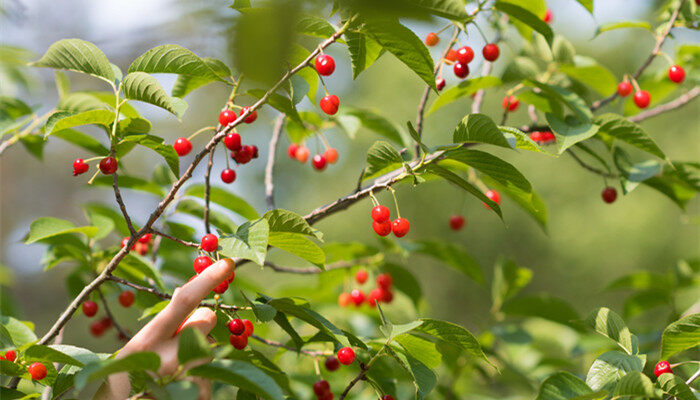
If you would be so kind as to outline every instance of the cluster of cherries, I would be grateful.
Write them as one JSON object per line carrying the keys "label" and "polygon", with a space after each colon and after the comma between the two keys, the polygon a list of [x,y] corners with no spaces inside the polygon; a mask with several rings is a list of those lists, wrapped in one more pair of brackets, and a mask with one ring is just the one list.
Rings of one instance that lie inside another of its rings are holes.
{"label": "cluster of cherries", "polygon": [[[218,237],[213,234],[207,234],[201,239],[200,246],[201,250],[205,252],[212,253],[216,252],[218,248]],[[202,255],[194,259],[193,264],[193,268],[196,274],[190,278],[191,281],[194,277],[202,272],[208,267],[213,264],[213,260],[208,255]],[[213,289],[213,292],[218,295],[224,293],[235,278],[235,271],[232,271],[230,277],[223,281]]]}
{"label": "cluster of cherries", "polygon": [[[338,300],[338,304],[342,307],[348,307],[351,303],[358,307],[366,302],[371,307],[375,307],[378,302],[392,303],[393,298],[392,287],[393,283],[393,279],[391,275],[387,273],[382,273],[376,277],[376,287],[370,291],[368,296],[360,289],[353,289],[350,293],[344,292],[339,295]],[[362,285],[367,282],[369,275],[367,271],[363,269],[355,273],[355,280],[358,284]]]}
{"label": "cluster of cherries", "polygon": [[[138,254],[143,256],[147,254],[150,249],[150,244],[152,240],[152,236],[149,232],[140,237],[134,245],[133,244],[131,250],[136,251]],[[120,246],[122,248],[126,246],[129,240],[129,237],[124,237],[121,241]]]}
{"label": "cluster of cherries", "polygon": [[[456,50],[450,48],[445,56],[445,63],[453,65],[453,72],[456,77],[463,79],[467,77],[470,72],[468,64],[473,60],[475,54],[473,50],[470,46],[463,46]],[[482,49],[482,54],[485,60],[492,62],[497,60],[500,54],[500,50],[497,44],[493,43],[487,43]],[[439,41],[437,34],[431,32],[426,36],[425,43],[429,46],[435,46]],[[445,80],[441,75],[436,80],[436,85],[438,90],[442,90],[445,86]]]}
{"label": "cluster of cherries", "polygon": [[[108,317],[104,317],[90,325],[90,331],[93,336],[98,337],[102,336],[106,330],[113,326],[112,320]],[[93,317],[97,314],[99,307],[97,303],[90,300],[85,300],[82,305],[82,313],[89,318]],[[122,291],[118,297],[118,301],[123,307],[128,308],[132,306],[135,300],[135,294],[131,291]]]}
{"label": "cluster of cherries", "polygon": [[[106,175],[110,175],[115,173],[118,168],[118,163],[116,159],[112,156],[108,156],[100,160],[98,166],[101,172]],[[78,157],[73,163],[73,176],[81,175],[89,170],[89,164],[82,159]]]}
{"label": "cluster of cherries", "polygon": [[[41,380],[45,378],[47,374],[46,367],[42,363],[38,362],[34,362],[28,366],[27,370],[33,380]],[[2,356],[0,353],[0,360],[5,360],[10,362],[14,362],[17,358],[17,353],[13,350],[8,350]]]}
{"label": "cluster of cherries", "polygon": [[[637,107],[641,109],[647,108],[651,101],[651,97],[648,91],[637,89],[633,96],[633,100]],[[668,70],[668,77],[670,81],[680,84],[685,80],[685,70],[679,65],[672,65]],[[617,90],[617,94],[622,97],[626,97],[631,94],[634,88],[632,83],[630,83],[627,79],[618,84]]]}
{"label": "cluster of cherries", "polygon": [[242,350],[246,348],[248,343],[248,338],[253,334],[254,330],[253,324],[250,320],[237,318],[229,321],[227,327],[230,333],[229,341],[232,346],[238,350]]}
{"label": "cluster of cherries", "polygon": [[[315,59],[314,64],[315,69],[320,76],[331,76],[335,69],[335,63],[333,58],[329,55],[325,54],[321,54]],[[339,98],[335,95],[329,95],[326,91],[326,95],[320,100],[319,105],[322,111],[328,115],[332,115],[336,114],[339,108]],[[325,83],[324,85],[324,91],[325,89]]]}
{"label": "cluster of cherries", "polygon": [[[312,167],[318,171],[324,170],[328,164],[333,164],[337,162],[338,158],[338,151],[331,147],[327,147],[323,154],[317,154],[312,157]],[[303,145],[300,145],[293,143],[288,146],[287,153],[290,159],[295,160],[303,164],[308,160],[310,153],[309,149]]]}
{"label": "cluster of cherries", "polygon": [[[354,350],[349,347],[340,348],[335,356],[331,356],[326,359],[324,363],[325,366],[328,371],[333,372],[339,369],[340,364],[349,365],[355,361],[356,356]],[[329,383],[325,380],[322,379],[314,383],[313,390],[318,400],[333,400],[334,396],[331,390]]]}
{"label": "cluster of cherries", "polygon": [[408,220],[400,217],[392,221],[390,219],[390,211],[387,207],[380,205],[376,205],[371,212],[371,216],[373,220],[372,226],[375,232],[380,236],[386,236],[393,232],[395,236],[399,238],[404,236],[409,232],[410,224]]}
{"label": "cluster of cherries", "polygon": [[516,97],[512,95],[509,95],[504,97],[502,101],[502,108],[508,112],[513,112],[517,110],[519,106],[519,101]]}

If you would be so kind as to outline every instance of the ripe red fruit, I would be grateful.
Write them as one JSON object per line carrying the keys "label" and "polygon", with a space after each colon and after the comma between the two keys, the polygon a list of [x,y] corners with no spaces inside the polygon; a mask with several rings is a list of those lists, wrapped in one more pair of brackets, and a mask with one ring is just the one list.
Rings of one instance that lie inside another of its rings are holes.
{"label": "ripe red fruit", "polygon": [[685,76],[685,72],[683,68],[678,65],[674,65],[669,68],[668,72],[668,76],[671,81],[675,83],[680,83],[684,80]]}
{"label": "ripe red fruit", "polygon": [[[497,191],[493,190],[487,190],[485,194],[485,196],[494,202],[499,205],[501,200],[500,195]],[[490,209],[490,207],[485,203],[484,202],[485,207]]]}
{"label": "ripe red fruit", "polygon": [[376,222],[381,223],[388,221],[389,221],[390,217],[390,210],[386,207],[381,205],[377,205],[372,209],[371,214],[372,219]]}
{"label": "ripe red fruit", "polygon": [[661,375],[665,373],[672,373],[672,370],[670,364],[666,361],[661,361],[656,364],[656,365],[654,369],[654,373],[657,378]]}
{"label": "ripe red fruit", "polygon": [[232,151],[239,151],[241,148],[241,136],[237,133],[230,133],[225,136],[224,140],[224,144],[226,148]]}
{"label": "ripe red fruit", "polygon": [[327,95],[321,99],[319,105],[323,112],[329,115],[333,115],[337,113],[339,106],[339,98],[335,95]]}
{"label": "ripe red fruit", "polygon": [[135,251],[139,254],[139,255],[144,256],[148,253],[149,249],[149,245],[145,243],[143,243],[137,242],[134,246]]}
{"label": "ripe red fruit", "polygon": [[376,279],[377,286],[384,289],[390,289],[393,283],[393,279],[391,275],[387,273],[383,273],[383,274],[378,275]]}
{"label": "ripe red fruit", "polygon": [[315,68],[320,75],[325,76],[329,76],[334,72],[335,68],[335,64],[334,60],[331,56],[324,54],[318,56],[315,60],[314,64]]}
{"label": "ripe red fruit", "polygon": [[502,102],[502,107],[510,112],[516,111],[519,105],[519,100],[513,96],[512,95],[510,96],[505,96]]}
{"label": "ripe red fruit", "polygon": [[550,9],[547,9],[545,14],[543,20],[545,23],[550,23],[552,20],[552,13]]}
{"label": "ripe red fruit", "polygon": [[441,77],[440,77],[436,79],[436,87],[438,91],[440,91],[445,87],[446,83],[445,79]]}
{"label": "ripe red fruit", "polygon": [[119,302],[123,307],[127,308],[131,306],[134,302],[135,298],[135,294],[131,291],[123,291],[119,296],[118,298]]}
{"label": "ripe red fruit", "polygon": [[152,236],[150,233],[147,233],[140,237],[139,236],[138,242],[143,243],[150,243]]}
{"label": "ripe red fruit", "polygon": [[310,153],[309,149],[303,146],[301,146],[296,150],[295,155],[296,158],[299,162],[304,163],[306,162],[308,158]]}
{"label": "ripe red fruit", "polygon": [[469,72],[469,68],[467,64],[464,64],[458,61],[453,66],[453,71],[455,75],[457,77],[462,79],[468,76]]}
{"label": "ripe red fruit", "polygon": [[530,134],[531,139],[539,144],[546,144],[555,141],[555,137],[553,133],[548,131],[535,131]]}
{"label": "ripe red fruit", "polygon": [[394,400],[394,397],[390,395],[384,395],[381,400]]}
{"label": "ripe red fruit", "polygon": [[358,271],[357,271],[355,275],[355,279],[357,283],[362,284],[364,284],[367,280],[369,276],[368,272],[366,270],[362,269]]}
{"label": "ripe red fruit", "polygon": [[[125,237],[121,240],[120,245],[121,249],[122,248],[126,246],[129,240],[129,237]],[[131,247],[133,248],[132,249],[136,246],[135,245]]]}
{"label": "ripe red fruit", "polygon": [[193,265],[194,271],[198,274],[200,273],[209,266],[213,264],[213,262],[209,257],[205,256],[200,256],[194,259]]}
{"label": "ripe red fruit", "polygon": [[452,230],[457,231],[461,230],[463,227],[465,223],[465,218],[461,215],[454,215],[450,217],[449,221],[449,225]]}
{"label": "ripe red fruit", "polygon": [[632,93],[633,89],[633,87],[631,83],[627,81],[623,81],[619,83],[617,88],[617,92],[621,97],[625,97]]}
{"label": "ripe red fruit", "polygon": [[244,335],[230,335],[229,340],[231,345],[235,348],[239,350],[244,350],[248,343],[248,337]]}
{"label": "ripe red fruit", "polygon": [[235,181],[236,177],[236,173],[233,169],[227,168],[228,169],[224,169],[221,173],[221,178],[223,182],[229,184]]}
{"label": "ripe red fruit", "polygon": [[358,307],[364,302],[366,297],[363,291],[362,291],[358,289],[353,289],[350,294],[352,302]]}
{"label": "ripe red fruit", "polygon": [[28,367],[28,371],[30,375],[33,380],[41,380],[45,378],[47,374],[47,372],[46,368],[42,363],[38,362],[34,362]]}
{"label": "ripe red fruit", "polygon": [[339,306],[343,307],[347,307],[352,302],[352,298],[350,294],[345,292],[344,292],[340,294],[338,298],[338,302]]}
{"label": "ripe red fruit", "polygon": [[493,43],[488,43],[490,44],[485,45],[483,49],[482,50],[483,57],[487,60],[492,62],[498,59],[500,52],[498,45],[497,45]]}
{"label": "ripe red fruit", "polygon": [[245,326],[245,330],[242,334],[248,337],[249,337],[253,334],[254,330],[254,326],[252,322],[250,320],[244,319],[243,322]]}
{"label": "ripe red fruit", "polygon": [[109,156],[102,159],[99,164],[99,168],[102,173],[106,175],[110,175],[116,172],[118,168],[118,164],[117,160],[113,157]]}
{"label": "ripe red fruit", "polygon": [[379,223],[380,222],[373,221],[372,226],[375,232],[380,236],[386,236],[390,234],[392,230],[392,226],[391,222],[389,220]]}
{"label": "ripe red fruit", "polygon": [[239,164],[246,164],[252,159],[257,157],[257,147],[255,146],[244,145],[237,151],[231,153],[232,158]]}
{"label": "ripe red fruit", "polygon": [[328,148],[324,151],[323,155],[328,163],[333,164],[337,162],[338,158],[338,153],[336,149],[332,148]]}
{"label": "ripe red fruit", "polygon": [[457,50],[457,59],[459,63],[466,64],[470,63],[473,60],[474,56],[474,52],[472,48],[468,46],[463,46]]}
{"label": "ripe red fruit", "polygon": [[327,163],[326,159],[323,155],[319,154],[317,154],[313,156],[312,160],[312,164],[315,169],[319,171],[321,171],[325,169]]}
{"label": "ripe red fruit", "polygon": [[100,321],[99,321],[92,323],[90,326],[90,331],[93,336],[98,337],[104,334],[104,331],[108,328]]}
{"label": "ripe red fruit", "polygon": [[446,55],[445,58],[447,61],[454,62],[457,60],[457,51],[453,49],[450,49]]}
{"label": "ripe red fruit", "polygon": [[329,357],[325,359],[324,363],[325,367],[328,371],[333,372],[339,369],[340,365],[339,361],[338,360],[335,356],[329,356]]}
{"label": "ripe red fruit", "polygon": [[348,365],[352,364],[355,360],[355,353],[352,348],[348,347],[342,347],[337,353],[337,357],[340,363],[344,365]]}
{"label": "ripe red fruit", "polygon": [[649,105],[650,101],[650,96],[649,92],[642,90],[635,92],[633,99],[636,105],[640,108],[645,108]]}
{"label": "ripe red fruit", "polygon": [[176,152],[178,156],[182,157],[188,154],[189,154],[192,149],[192,144],[187,138],[181,137],[174,142],[173,147]]}
{"label": "ripe red fruit", "polygon": [[[244,122],[248,124],[250,124],[254,122],[257,118],[257,110],[253,110],[252,112],[245,117]],[[244,107],[240,110],[241,115],[247,111],[249,107]]]}
{"label": "ripe red fruit", "polygon": [[605,203],[612,203],[616,200],[617,194],[616,189],[612,187],[606,187],[602,192],[601,196]]}
{"label": "ripe red fruit", "polygon": [[235,121],[237,117],[235,112],[232,110],[226,109],[228,110],[223,110],[219,115],[219,123],[223,126],[227,126],[231,123]]}
{"label": "ripe red fruit", "polygon": [[319,396],[325,395],[329,390],[330,392],[330,387],[329,383],[325,380],[321,380],[316,382],[313,384],[313,390],[316,395]]}
{"label": "ripe red fruit", "polygon": [[73,176],[76,176],[84,173],[88,171],[89,169],[89,164],[85,163],[84,160],[79,158],[74,161],[73,166]]}
{"label": "ripe red fruit", "polygon": [[5,354],[4,356],[7,361],[14,362],[16,358],[16,352],[13,350],[8,350]]}
{"label": "ripe red fruit", "polygon": [[299,147],[297,144],[293,143],[288,146],[287,153],[290,159],[296,159],[296,153],[299,148]]}
{"label": "ripe red fruit", "polygon": [[212,252],[216,251],[218,247],[218,238],[216,235],[212,234],[206,234],[202,239],[200,244],[203,251]]}
{"label": "ripe red fruit", "polygon": [[375,307],[377,302],[381,301],[383,296],[382,293],[382,289],[380,288],[374,288],[369,294],[367,298],[367,302],[371,307]]}
{"label": "ripe red fruit", "polygon": [[229,282],[227,278],[226,280],[223,281],[213,289],[213,292],[217,294],[222,294],[227,290],[229,286]]}
{"label": "ripe red fruit", "polygon": [[387,303],[391,303],[393,299],[393,295],[391,291],[392,290],[381,288],[381,294],[380,301],[386,302]]}
{"label": "ripe red fruit", "polygon": [[93,301],[88,300],[82,303],[82,310],[85,316],[89,317],[93,317],[97,313],[98,309],[98,305],[97,303]]}
{"label": "ripe red fruit", "polygon": [[434,46],[439,43],[439,38],[437,34],[433,32],[431,32],[426,35],[425,42],[427,46]]}
{"label": "ripe red fruit", "polygon": [[392,230],[395,236],[400,238],[401,237],[405,236],[408,232],[410,227],[409,221],[403,218],[397,218],[391,223]]}
{"label": "ripe red fruit", "polygon": [[236,335],[242,335],[245,331],[245,326],[244,322],[240,319],[236,318],[228,322],[227,327],[231,334]]}

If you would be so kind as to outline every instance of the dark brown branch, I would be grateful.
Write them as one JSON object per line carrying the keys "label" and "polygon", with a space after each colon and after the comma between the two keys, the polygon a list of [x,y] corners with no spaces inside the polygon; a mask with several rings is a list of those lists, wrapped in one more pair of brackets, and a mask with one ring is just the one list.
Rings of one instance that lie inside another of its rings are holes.
{"label": "dark brown branch", "polygon": [[660,114],[680,108],[687,104],[700,95],[700,87],[696,86],[688,92],[680,96],[674,100],[647,110],[629,118],[630,121],[637,123]]}
{"label": "dark brown branch", "polygon": [[266,344],[270,346],[281,348],[296,352],[305,354],[313,357],[317,357],[327,355],[332,355],[332,352],[320,351],[322,350],[316,351],[312,351],[294,348],[295,347],[288,346],[278,342],[263,338],[257,335],[253,334],[251,337],[262,343]]}
{"label": "dark brown branch", "polygon": [[360,365],[361,371],[353,380],[349,382],[349,383],[345,389],[341,394],[339,397],[339,400],[343,400],[347,396],[349,392],[359,381],[364,379],[366,374],[369,369],[369,367],[362,363]]}
{"label": "dark brown branch", "polygon": [[196,248],[200,245],[196,243],[183,240],[162,232],[153,229],[150,231],[154,234],[170,240],[178,243],[185,246],[189,247],[193,247]]}
{"label": "dark brown branch", "polygon": [[118,176],[117,172],[112,173],[113,181],[113,188],[115,195],[116,200],[132,237],[136,237],[136,231],[129,216],[118,185]]}
{"label": "dark brown branch", "polygon": [[205,180],[204,203],[205,201],[203,220],[205,228],[206,233],[211,233],[210,224],[210,192],[211,190],[210,177],[213,165],[213,159],[215,147],[214,146],[209,153],[208,161],[204,179]]}
{"label": "dark brown branch", "polygon": [[131,336],[119,325],[111,311],[105,298],[100,288],[97,288],[97,292],[103,305],[104,310],[107,316],[112,322],[112,323],[118,332],[129,340],[131,339]]}
{"label": "dark brown branch", "polygon": [[370,256],[348,261],[344,260],[339,261],[326,265],[324,270],[317,267],[297,268],[280,266],[271,262],[265,262],[264,265],[277,272],[299,274],[319,274],[330,270],[351,268],[358,265],[371,264],[377,263],[383,260],[383,255],[379,254],[378,255]]}
{"label": "dark brown branch", "polygon": [[284,123],[285,115],[283,114],[277,117],[269,144],[268,158],[265,171],[265,189],[266,201],[268,209],[271,210],[275,208],[274,197],[274,187],[273,176],[276,152],[278,142]]}

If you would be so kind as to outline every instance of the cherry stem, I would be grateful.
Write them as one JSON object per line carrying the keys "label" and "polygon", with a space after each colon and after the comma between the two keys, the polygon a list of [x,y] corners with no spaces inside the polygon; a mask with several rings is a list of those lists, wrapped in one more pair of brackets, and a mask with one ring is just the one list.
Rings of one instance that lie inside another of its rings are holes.
{"label": "cherry stem", "polygon": [[632,78],[631,81],[636,92],[641,90],[639,85],[636,79],[634,78]]}
{"label": "cherry stem", "polygon": [[372,191],[370,191],[369,195],[371,200],[372,200],[374,206],[378,206],[380,204]]}
{"label": "cherry stem", "polygon": [[329,143],[325,137],[322,132],[318,131],[318,135],[323,143],[325,148],[326,149],[331,148],[330,144]]}
{"label": "cherry stem", "polygon": [[212,126],[207,126],[209,127],[205,127],[198,130],[192,134],[186,139],[191,140],[198,135],[203,132],[210,130],[216,130],[216,127]]}
{"label": "cherry stem", "polygon": [[227,155],[228,151],[225,151],[226,168],[229,169],[230,169],[229,155],[228,153]]}
{"label": "cherry stem", "polygon": [[663,56],[668,62],[670,66],[671,66],[675,65],[675,61],[666,53],[662,51],[660,51],[659,54]]}
{"label": "cherry stem", "polygon": [[437,36],[438,35],[440,34],[450,27],[454,25],[450,23],[450,24],[445,25],[444,27],[439,30],[440,31],[435,32]]}
{"label": "cherry stem", "polygon": [[[476,28],[480,34],[481,36],[484,40],[486,44],[490,43],[488,39],[484,33],[476,22],[473,22],[473,24]],[[466,31],[465,32],[466,34]]]}
{"label": "cherry stem", "polygon": [[330,95],[329,94],[329,93],[326,86],[324,81],[321,75],[319,73],[318,76],[320,80],[324,91],[326,96]]}
{"label": "cherry stem", "polygon": [[322,378],[322,376],[320,370],[319,361],[317,357],[313,357],[314,362],[314,366],[316,374],[320,377],[318,378]]}
{"label": "cherry stem", "polygon": [[397,214],[397,218],[401,218],[401,216],[400,212],[396,195],[395,190],[390,186],[387,187],[391,193],[394,201]]}

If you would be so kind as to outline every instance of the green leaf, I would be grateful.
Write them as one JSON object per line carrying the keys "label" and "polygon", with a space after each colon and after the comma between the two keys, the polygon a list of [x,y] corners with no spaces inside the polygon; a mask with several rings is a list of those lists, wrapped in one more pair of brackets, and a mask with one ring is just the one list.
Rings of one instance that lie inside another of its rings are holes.
{"label": "green leaf", "polygon": [[123,267],[129,267],[140,276],[138,277],[145,281],[153,281],[160,290],[164,289],[164,283],[160,274],[156,269],[151,260],[143,256],[138,255],[134,253],[129,253],[122,261],[119,266],[119,268]]}
{"label": "green leaf", "polygon": [[[212,186],[210,189],[210,201],[228,209],[233,212],[247,219],[256,219],[260,217],[256,210],[247,202],[242,198],[220,187]],[[201,184],[188,187],[184,194],[204,199],[205,186]]]}
{"label": "green leaf", "polygon": [[43,217],[31,222],[29,234],[25,241],[26,244],[30,244],[45,239],[60,235],[72,233],[80,233],[88,237],[96,235],[98,231],[97,227],[91,226],[76,227],[72,222],[52,217]]}
{"label": "green leaf", "polygon": [[407,127],[410,135],[412,139],[416,142],[426,155],[427,154],[431,152],[429,148],[422,142],[421,136],[415,129],[410,121],[407,122]]}
{"label": "green leaf", "polygon": [[380,176],[401,166],[403,162],[400,154],[396,151],[392,145],[384,141],[377,141],[371,146],[367,152],[367,155],[365,171],[363,179],[370,179]]}
{"label": "green leaf", "polygon": [[293,316],[315,327],[335,341],[346,338],[342,331],[324,317],[309,308],[295,304],[293,300],[289,298],[282,298],[278,299],[273,299],[267,303],[279,311],[285,314]]}
{"label": "green leaf", "polygon": [[281,232],[296,233],[304,235],[316,237],[317,239],[322,240],[322,234],[318,231],[312,228],[303,217],[293,212],[281,209],[277,209],[266,212],[262,217],[268,221],[270,232]]}
{"label": "green leaf", "polygon": [[491,289],[493,310],[500,310],[503,303],[511,298],[515,295],[523,288],[528,285],[532,278],[532,270],[527,268],[518,266],[515,262],[509,259],[500,258],[496,263],[494,269],[494,276]]}
{"label": "green leaf", "polygon": [[128,73],[138,72],[153,73],[169,73],[181,75],[185,75],[202,79],[225,81],[216,73],[212,70],[206,62],[191,51],[183,47],[172,44],[167,44],[152,48],[134,60],[129,68]]}
{"label": "green leaf", "polygon": [[612,400],[620,398],[635,397],[656,398],[661,397],[661,392],[654,387],[654,383],[645,375],[641,372],[637,371],[630,371],[618,381],[612,394]]}
{"label": "green leaf", "polygon": [[[382,266],[382,270],[390,273],[393,278],[394,287],[408,296],[413,302],[417,308],[422,297],[422,290],[419,282],[413,274],[408,269],[395,264],[387,263]],[[326,254],[327,258],[328,254]]]}
{"label": "green leaf", "polygon": [[131,72],[125,77],[122,83],[122,89],[127,99],[145,102],[167,110],[179,118],[183,115],[188,105],[182,100],[178,98],[169,96],[154,77],[144,72]]}
{"label": "green leaf", "polygon": [[460,0],[409,0],[405,2],[408,5],[441,17],[458,21],[464,21],[470,18],[465,9],[463,2]]}
{"label": "green leaf", "polygon": [[662,337],[661,352],[661,359],[665,360],[677,353],[690,348],[700,345],[700,314],[696,313],[682,318],[665,327]]}
{"label": "green leaf", "polygon": [[[150,181],[141,178],[125,175],[118,175],[118,182],[120,189],[130,189],[153,194],[160,197],[164,196],[165,194],[162,187]],[[112,187],[113,183],[113,176],[99,176],[93,180],[93,185],[98,186]]]}
{"label": "green leaf", "polygon": [[499,126],[498,128],[502,133],[504,135],[510,146],[512,148],[522,149],[534,152],[549,154],[544,150],[535,142],[531,139],[529,135],[516,128],[507,126]]}
{"label": "green leaf", "polygon": [[175,176],[179,176],[179,157],[172,146],[164,144],[163,138],[157,136],[146,134],[134,134],[132,135],[128,135],[123,138],[120,143],[137,143],[137,144],[148,148],[156,152],[164,159]]}
{"label": "green leaf", "polygon": [[68,95],[70,91],[70,82],[66,74],[61,71],[54,71],[55,81],[60,100],[61,99]]}
{"label": "green leaf", "polygon": [[27,374],[27,370],[23,366],[18,363],[12,362],[2,359],[0,362],[0,375],[7,376],[21,377],[26,374]]}
{"label": "green leaf", "polygon": [[240,361],[224,360],[219,360],[191,369],[186,373],[190,376],[197,376],[226,383],[256,394],[266,399],[273,400],[284,400],[284,395],[281,389],[274,380],[260,369],[249,363]]}
{"label": "green leaf", "polygon": [[[314,68],[308,67],[303,68],[292,78],[301,78],[308,86],[308,91],[306,94],[309,99],[312,103],[316,103],[316,95],[318,91],[319,81],[318,75]],[[293,42],[290,52],[289,58],[290,64],[294,65],[301,64],[310,54],[310,52],[300,45]],[[295,90],[293,102],[296,104],[301,101],[301,97]]]}
{"label": "green leaf", "polygon": [[577,2],[583,6],[591,15],[593,15],[594,9],[594,0],[577,0]]}
{"label": "green leaf", "polygon": [[182,98],[194,90],[215,81],[223,81],[229,83],[223,78],[231,76],[231,72],[227,66],[221,61],[217,59],[204,57],[202,60],[219,78],[214,80],[209,77],[204,77],[192,75],[178,75],[177,79],[172,89],[171,96]]}
{"label": "green leaf", "polygon": [[206,337],[196,328],[190,328],[182,330],[178,335],[178,361],[181,366],[191,361],[205,359],[211,357],[211,352],[210,345]]}
{"label": "green leaf", "polygon": [[[277,93],[272,93],[267,100],[267,104],[272,107],[281,112],[291,119],[298,123],[303,124],[300,116],[298,113],[294,104],[290,98],[281,95]],[[246,93],[257,99],[261,99],[265,95],[266,91],[261,89],[252,89]]]}
{"label": "green leaf", "polygon": [[586,384],[593,390],[604,390],[612,391],[619,380],[629,372],[636,371],[641,372],[646,361],[646,355],[630,355],[616,350],[606,352],[599,356],[592,364],[588,372],[586,379]]}
{"label": "green leaf", "polygon": [[[546,39],[547,43],[551,46],[554,38],[554,34],[548,24],[543,21],[542,18],[536,15],[524,8],[510,2],[498,1],[493,6],[498,10],[503,12],[525,24],[539,33]],[[525,35],[524,38],[529,41],[531,38]]]}
{"label": "green leaf", "polygon": [[96,155],[105,155],[109,153],[109,149],[102,145],[99,141],[84,133],[73,129],[63,129],[65,130],[55,131],[51,134],[53,136],[75,145]]}
{"label": "green leaf", "polygon": [[578,313],[565,301],[555,297],[545,294],[531,295],[518,297],[510,300],[505,303],[502,308],[503,312],[507,314],[531,317],[539,317],[563,324],[571,326],[573,321],[579,320]]}
{"label": "green leaf", "polygon": [[445,157],[449,159],[457,161],[470,166],[493,179],[502,185],[515,193],[519,193],[525,196],[532,196],[532,187],[525,177],[513,166],[497,157],[485,152],[461,148],[446,152]]}
{"label": "green leaf", "polygon": [[602,132],[658,157],[666,160],[666,156],[663,152],[640,126],[619,115],[611,113],[606,113],[595,118],[595,123],[600,125],[600,132]]}
{"label": "green leaf", "polygon": [[413,251],[431,256],[462,273],[473,280],[480,285],[484,284],[484,277],[480,266],[472,256],[461,247],[451,243],[434,240],[424,240],[426,241],[416,242],[416,247]]}
{"label": "green leaf", "polygon": [[437,92],[434,74],[433,73],[434,63],[428,50],[421,39],[416,36],[411,30],[401,24],[395,19],[376,19],[373,18],[365,20],[364,28],[369,35],[385,49],[391,53],[412,70],[430,87]]}
{"label": "green leaf", "polygon": [[595,392],[582,381],[582,380],[568,372],[557,372],[545,379],[540,386],[538,395],[536,400],[561,400],[576,399],[580,396],[590,395]]}
{"label": "green leaf", "polygon": [[681,377],[671,373],[667,373],[660,375],[657,379],[657,383],[663,391],[678,400],[697,400],[697,399],[690,388]]}
{"label": "green leaf", "polygon": [[113,221],[115,227],[122,236],[128,236],[130,233],[121,213],[109,207],[99,203],[86,203],[81,206],[87,215],[97,215],[108,218]]}
{"label": "green leaf", "polygon": [[599,333],[609,338],[619,344],[629,354],[635,354],[637,350],[633,345],[632,334],[622,318],[617,314],[608,308],[602,307],[593,311],[584,322],[589,326]]}
{"label": "green leaf", "polygon": [[498,77],[492,76],[485,76],[462,81],[457,85],[441,92],[439,96],[432,104],[428,112],[430,114],[443,107],[461,98],[470,96],[480,90],[501,85],[504,83]]}
{"label": "green leaf", "polygon": [[[127,118],[121,119],[118,123],[117,130],[120,135],[143,134],[150,132],[151,128],[151,122],[143,118],[137,117],[133,118]],[[160,141],[163,142],[162,138]]]}
{"label": "green leaf", "polygon": [[559,154],[563,154],[564,151],[575,144],[591,137],[598,133],[599,126],[589,121],[581,121],[569,115],[565,121],[555,115],[550,113],[546,113],[546,119],[548,124],[555,136]]}
{"label": "green leaf", "polygon": [[617,80],[610,70],[597,63],[586,65],[562,65],[559,70],[573,79],[582,83],[590,87],[603,96],[607,96],[615,92],[617,85]]}
{"label": "green leaf", "polygon": [[58,349],[43,345],[33,345],[24,351],[23,356],[31,360],[37,360],[77,366],[81,368],[84,364],[71,356],[62,352]]}
{"label": "green leaf", "polygon": [[491,118],[483,114],[470,114],[463,118],[456,128],[453,134],[453,142],[458,143],[485,143],[507,148],[512,148],[508,142]]}
{"label": "green leaf", "polygon": [[489,206],[489,208],[498,214],[498,216],[502,218],[502,214],[500,206],[487,197],[477,188],[456,174],[440,166],[432,164],[427,167],[428,172],[443,178],[470,193]]}
{"label": "green leaf", "polygon": [[345,32],[344,35],[346,39],[348,48],[350,55],[353,74],[353,79],[357,78],[361,72],[368,68],[383,54],[384,50],[381,44],[380,44],[369,36],[359,32]]}
{"label": "green leaf", "polygon": [[224,235],[219,239],[219,243],[222,248],[220,252],[227,257],[237,257],[250,260],[261,266],[264,264],[267,251],[269,228],[267,220],[263,218],[246,222],[238,227],[237,231],[232,235]]}
{"label": "green leaf", "polygon": [[442,362],[442,355],[437,349],[435,343],[424,338],[409,334],[400,334],[395,337],[394,341],[400,344],[406,352],[418,360],[429,368],[433,369],[438,367]]}
{"label": "green leaf", "polygon": [[161,363],[160,358],[157,353],[149,352],[142,352],[140,353],[134,353],[119,359],[110,359],[88,364],[80,371],[75,376],[75,386],[79,391],[88,383],[93,381],[102,379],[110,375],[121,372],[128,372],[133,373],[139,371],[148,371],[157,372]]}
{"label": "green leaf", "polygon": [[650,26],[649,22],[644,21],[624,21],[620,22],[613,22],[600,25],[597,29],[594,36],[598,36],[602,33],[613,30],[625,28],[641,28],[653,33],[651,25]]}
{"label": "green leaf", "polygon": [[297,256],[317,266],[322,269],[325,262],[325,254],[321,248],[307,237],[301,234],[286,232],[279,232],[271,231],[268,240],[268,245],[281,249]]}
{"label": "green leaf", "polygon": [[20,136],[20,141],[25,148],[28,152],[39,160],[43,160],[43,149],[46,142],[44,138],[38,135],[30,134],[28,135]]}
{"label": "green leaf", "polygon": [[75,114],[68,112],[57,112],[51,115],[47,121],[45,127],[45,137],[48,137],[52,132],[59,131],[77,126],[94,124],[109,127],[115,120],[115,116],[114,112],[107,110],[91,110]]}
{"label": "green leaf", "polygon": [[518,189],[514,190],[505,186],[488,176],[482,176],[481,179],[487,185],[500,193],[504,194],[515,202],[533,218],[546,233],[547,229],[548,216],[546,204],[539,194],[533,190],[531,194]]}
{"label": "green leaf", "polygon": [[326,39],[333,35],[337,29],[324,19],[311,14],[305,14],[296,21],[295,30],[299,33],[305,35]]}
{"label": "green leaf", "polygon": [[492,365],[484,353],[477,339],[466,329],[458,325],[445,321],[434,319],[421,319],[422,325],[418,326],[415,330],[432,336],[440,340],[456,346],[465,351],[473,357],[483,360]]}
{"label": "green leaf", "polygon": [[28,343],[35,342],[37,338],[33,331],[34,325],[30,322],[26,322],[7,316],[0,316],[0,324],[4,327],[5,331],[11,339],[12,344],[18,346],[22,346]]}
{"label": "green leaf", "polygon": [[341,115],[345,116],[351,116],[357,118],[363,127],[376,133],[400,145],[406,143],[406,139],[399,129],[391,122],[376,112],[370,110],[353,108],[346,108]]}
{"label": "green leaf", "polygon": [[39,60],[29,64],[36,67],[44,67],[82,72],[102,79],[114,86],[115,75],[109,61],[103,52],[92,43],[78,39],[63,39],[52,44],[44,55]]}
{"label": "green leaf", "polygon": [[416,388],[416,398],[420,400],[424,399],[437,384],[437,377],[433,371],[420,361],[405,352],[396,352],[393,348],[389,348],[389,354],[396,359],[399,363],[413,378],[413,382]]}

